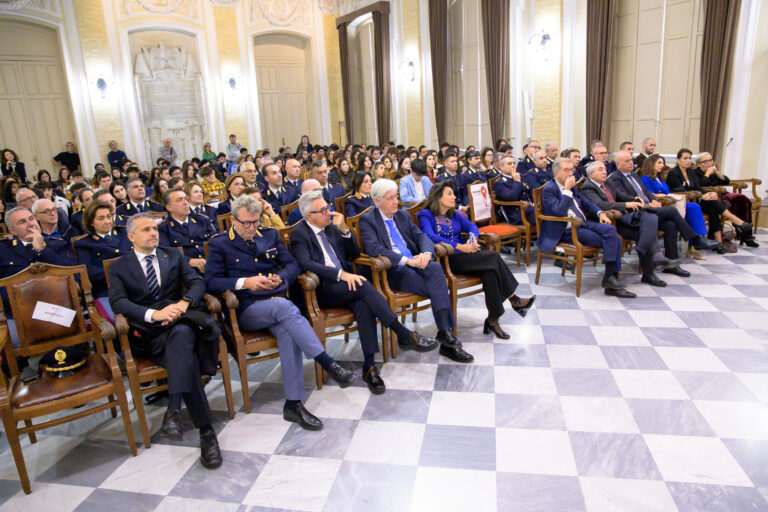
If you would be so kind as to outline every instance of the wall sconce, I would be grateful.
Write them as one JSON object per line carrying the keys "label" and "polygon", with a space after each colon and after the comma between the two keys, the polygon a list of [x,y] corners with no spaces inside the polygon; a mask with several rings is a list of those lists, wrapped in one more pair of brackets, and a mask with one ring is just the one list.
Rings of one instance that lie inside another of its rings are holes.
{"label": "wall sconce", "polygon": [[412,60],[408,59],[401,62],[399,66],[400,73],[408,80],[412,82],[415,80],[415,65]]}
{"label": "wall sconce", "polygon": [[234,77],[230,77],[227,83],[232,88],[230,89],[235,90],[237,86],[237,85],[236,81]]}
{"label": "wall sconce", "polygon": [[96,88],[100,91],[102,100],[103,99],[105,99],[106,95],[107,84],[105,80],[101,77],[99,77],[96,83]]}

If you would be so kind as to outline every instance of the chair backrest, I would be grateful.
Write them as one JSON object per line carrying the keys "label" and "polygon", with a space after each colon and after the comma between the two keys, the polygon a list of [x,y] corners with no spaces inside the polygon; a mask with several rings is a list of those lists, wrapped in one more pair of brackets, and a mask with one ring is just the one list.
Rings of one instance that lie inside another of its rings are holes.
{"label": "chair backrest", "polygon": [[231,218],[231,213],[227,213],[225,214],[217,216],[217,222],[219,231],[225,231],[230,228],[232,223]]}
{"label": "chair backrest", "polygon": [[490,224],[498,224],[497,215],[497,209],[493,204],[497,199],[494,189],[495,184],[501,176],[501,174],[497,175],[488,181],[489,188],[489,192],[491,203],[491,217]]}
{"label": "chair backrest", "polygon": [[536,226],[537,232],[541,233],[541,221],[540,217],[543,213],[542,196],[543,186],[532,190],[532,194],[534,205],[535,216]]}
{"label": "chair backrest", "polygon": [[[67,346],[88,342],[93,333],[87,331],[80,299],[80,289],[88,309],[93,308],[93,298],[91,294],[91,286],[85,265],[64,267],[43,263],[34,263],[22,271],[14,275],[0,280],[0,287],[5,288],[18,334],[20,345],[19,349],[14,349],[10,343],[6,343],[6,353],[14,356],[13,366],[15,366],[15,356],[31,356],[43,353],[57,346]],[[67,323],[68,310],[74,311],[74,318]],[[0,326],[7,324],[4,312],[0,317]]]}
{"label": "chair backrest", "polygon": [[369,207],[359,214],[355,216],[350,217],[346,219],[346,223],[357,240],[358,245],[362,250],[362,243],[360,231],[360,219],[363,214],[369,211],[374,207]]}
{"label": "chair backrest", "polygon": [[297,200],[287,205],[281,207],[279,213],[284,223],[288,224],[288,217],[298,206],[299,201]]}
{"label": "chair backrest", "polygon": [[168,212],[166,211],[159,212],[157,211],[152,211],[150,212],[156,220],[158,219],[163,220],[167,218]]}
{"label": "chair backrest", "polygon": [[283,243],[286,248],[290,250],[290,234],[293,229],[298,225],[298,222],[292,226],[288,226],[282,229],[279,229],[278,232]]}
{"label": "chair backrest", "polygon": [[474,224],[489,222],[491,221],[493,207],[492,206],[492,200],[490,195],[488,182],[483,181],[476,181],[467,185],[467,192],[469,200],[469,207],[470,219]]}
{"label": "chair backrest", "polygon": [[346,199],[354,194],[354,191],[350,191],[342,196],[338,197],[334,200],[335,211],[341,213],[345,216],[345,205],[344,203]]}
{"label": "chair backrest", "polygon": [[71,238],[70,242],[75,260],[77,259],[77,251],[75,247],[75,242],[88,236],[90,235],[86,233],[86,234],[79,235]]}
{"label": "chair backrest", "polygon": [[4,223],[0,223],[0,234],[7,234],[8,232],[6,225]]}
{"label": "chair backrest", "polygon": [[585,177],[582,177],[576,182],[576,186],[578,190],[580,190],[586,179]]}
{"label": "chair backrest", "polygon": [[419,224],[417,216],[418,212],[422,210],[426,207],[426,199],[406,209],[410,216],[412,223],[418,226]]}

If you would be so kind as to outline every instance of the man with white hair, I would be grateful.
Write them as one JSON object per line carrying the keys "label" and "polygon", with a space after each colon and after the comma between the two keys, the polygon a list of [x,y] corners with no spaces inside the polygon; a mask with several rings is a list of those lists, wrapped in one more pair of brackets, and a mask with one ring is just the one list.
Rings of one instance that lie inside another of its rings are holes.
{"label": "man with white hair", "polygon": [[437,339],[441,344],[439,353],[457,362],[468,363],[474,360],[472,355],[463,350],[461,343],[451,331],[455,321],[452,314],[450,297],[444,272],[441,265],[435,261],[434,244],[411,220],[410,215],[404,210],[398,209],[398,186],[393,180],[379,179],[372,185],[371,195],[377,207],[362,215],[360,219],[360,227],[363,249],[366,254],[374,257],[381,256],[390,260],[392,266],[387,272],[388,282],[392,289],[420,295],[430,299],[434,319],[438,328]]}
{"label": "man with white hair", "polygon": [[316,291],[320,308],[346,307],[351,310],[357,323],[361,346],[363,351],[363,378],[372,393],[381,395],[385,390],[385,385],[374,362],[374,356],[378,352],[377,319],[386,327],[394,331],[400,344],[423,352],[437,348],[437,341],[409,330],[399,321],[384,297],[362,276],[354,273],[351,261],[360,256],[361,252],[356,240],[349,229],[342,214],[330,211],[321,191],[316,190],[302,195],[299,200],[299,208],[304,218],[290,233],[292,253],[304,271],[312,272],[319,276],[320,284]]}
{"label": "man with white hair", "polygon": [[39,199],[33,203],[31,210],[35,215],[40,225],[42,234],[45,240],[51,239],[65,241],[65,250],[69,241],[73,234],[73,231],[70,225],[66,220],[65,216],[59,214],[60,210],[55,205],[52,201],[45,199]]}
{"label": "man with white hair", "polygon": [[300,401],[306,396],[303,369],[303,354],[319,363],[341,387],[348,387],[354,379],[354,374],[333,360],[327,353],[311,327],[294,303],[286,298],[287,290],[295,281],[301,271],[298,263],[282,243],[278,230],[261,227],[262,203],[248,195],[241,195],[232,204],[232,226],[229,230],[210,239],[205,276],[205,282],[209,293],[217,294],[230,290],[238,297],[237,317],[240,329],[250,332],[268,329],[277,339],[286,397],[282,415],[286,421],[297,423],[306,430],[320,430],[323,425],[321,420],[310,413]]}

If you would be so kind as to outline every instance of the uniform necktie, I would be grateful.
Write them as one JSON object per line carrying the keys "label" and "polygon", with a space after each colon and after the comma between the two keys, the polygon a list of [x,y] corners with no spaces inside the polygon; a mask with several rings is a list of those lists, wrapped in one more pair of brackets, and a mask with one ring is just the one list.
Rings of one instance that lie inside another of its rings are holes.
{"label": "uniform necktie", "polygon": [[251,240],[246,240],[246,244],[250,253],[255,254],[257,250],[257,247],[253,239],[249,239]]}
{"label": "uniform necktie", "polygon": [[340,269],[342,268],[340,261],[334,251],[324,231],[320,231],[319,234],[320,239],[325,250],[333,263],[335,268]]}
{"label": "uniform necktie", "polygon": [[193,210],[195,214],[200,215],[201,213],[201,209],[198,205],[198,207],[195,207]]}
{"label": "uniform necktie", "polygon": [[110,242],[111,244],[112,237],[109,233],[104,236],[105,241],[109,244]]}
{"label": "uniform necktie", "polygon": [[154,268],[153,263],[154,255],[151,254],[145,257],[145,264],[147,281],[150,293],[156,301],[159,297],[159,285],[156,272]]}
{"label": "uniform necktie", "polygon": [[615,202],[615,200],[611,193],[610,192],[605,186],[606,185],[602,184],[600,186],[602,191],[603,191],[606,196],[607,200],[611,202]]}
{"label": "uniform necktie", "polygon": [[138,204],[137,203],[136,208],[138,212],[143,212],[144,209],[143,204]]}
{"label": "uniform necktie", "polygon": [[385,221],[389,231],[390,236],[395,245],[401,254],[409,259],[413,258],[412,254],[409,250],[405,242],[399,233],[396,227],[393,219]]}

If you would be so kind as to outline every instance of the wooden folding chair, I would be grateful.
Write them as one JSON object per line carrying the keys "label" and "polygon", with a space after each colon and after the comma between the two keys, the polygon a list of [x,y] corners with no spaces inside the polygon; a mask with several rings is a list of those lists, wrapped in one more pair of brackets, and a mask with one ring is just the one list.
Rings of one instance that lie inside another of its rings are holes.
{"label": "wooden folding chair", "polygon": [[[28,434],[31,442],[36,443],[36,431],[59,425],[110,409],[114,419],[119,406],[130,451],[133,455],[137,453],[123,381],[113,346],[115,331],[111,324],[101,318],[93,305],[90,282],[84,265],[64,267],[40,263],[34,263],[24,270],[12,276],[0,280],[0,287],[6,288],[20,343],[19,348],[14,348],[11,342],[5,312],[0,305],[0,347],[11,381],[0,371],[0,414],[24,492],[31,492],[30,482],[21,448],[19,436]],[[78,345],[89,347],[85,368],[66,378],[54,378],[43,371],[39,378],[29,381],[22,380],[16,357],[32,357],[39,356],[57,347],[69,347]],[[33,318],[34,310],[42,302],[75,311],[74,318],[69,326]],[[32,419],[69,410],[70,414],[34,425]],[[88,311],[92,331],[87,331],[79,289]],[[80,407],[105,398],[105,402],[86,409]],[[18,428],[19,421],[24,421],[25,427]],[[90,351],[92,340],[94,351]]]}
{"label": "wooden folding chair", "polygon": [[[133,357],[128,339],[129,324],[126,318],[121,314],[116,314],[115,322],[121,347],[124,354],[125,364],[133,401],[137,414],[144,446],[150,448],[150,434],[143,402],[143,396],[168,389],[167,383],[158,384],[157,381],[163,382],[167,377],[166,369],[147,358]],[[227,406],[230,419],[234,418],[235,414],[234,408],[228,355],[224,338],[219,336],[219,359],[217,373],[221,374],[224,387]],[[213,315],[219,315],[221,308],[219,303],[212,295],[206,294],[203,298],[209,313]],[[109,286],[109,266],[119,258],[113,258],[103,261],[104,270]]]}

